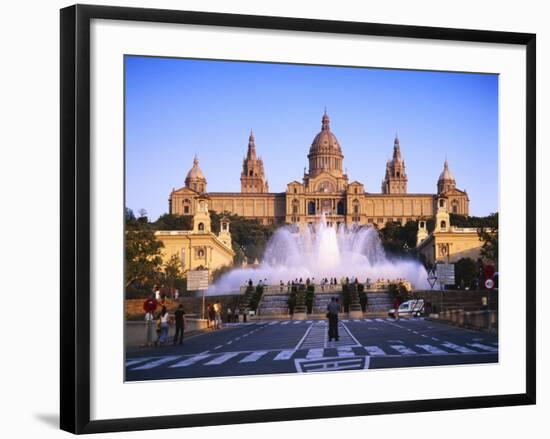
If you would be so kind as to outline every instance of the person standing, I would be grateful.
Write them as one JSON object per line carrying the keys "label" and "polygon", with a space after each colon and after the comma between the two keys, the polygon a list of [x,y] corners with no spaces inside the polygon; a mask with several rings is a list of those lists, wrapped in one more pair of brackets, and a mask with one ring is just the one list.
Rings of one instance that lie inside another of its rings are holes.
{"label": "person standing", "polygon": [[180,346],[183,342],[184,330],[184,317],[185,313],[183,309],[183,305],[180,304],[174,314],[175,328],[175,333],[173,341],[174,346],[178,341],[178,337]]}
{"label": "person standing", "polygon": [[150,347],[153,343],[153,329],[154,313],[157,307],[157,303],[155,299],[150,294],[143,304],[143,309],[145,313],[146,338],[145,346]]}
{"label": "person standing", "polygon": [[226,311],[227,315],[227,320],[226,318],[227,323],[231,323],[232,321],[232,310],[229,306]]}
{"label": "person standing", "polygon": [[220,329],[222,326],[222,307],[220,302],[219,300],[214,304],[215,318],[215,325],[216,329]]}
{"label": "person standing", "polygon": [[168,339],[170,319],[170,316],[167,310],[166,306],[163,306],[160,315],[160,332],[159,343],[160,345],[164,345],[167,343]]}
{"label": "person standing", "polygon": [[398,297],[395,297],[393,304],[394,312],[394,316],[395,320],[399,320],[399,310],[400,302]]}
{"label": "person standing", "polygon": [[338,318],[339,306],[337,301],[335,297],[332,297],[330,302],[327,306],[327,316],[329,325],[328,326],[328,336],[330,342],[334,339],[337,341],[339,340],[338,331]]}
{"label": "person standing", "polygon": [[215,319],[215,307],[213,304],[209,304],[208,307],[208,324],[211,329],[215,329],[215,323],[214,325]]}

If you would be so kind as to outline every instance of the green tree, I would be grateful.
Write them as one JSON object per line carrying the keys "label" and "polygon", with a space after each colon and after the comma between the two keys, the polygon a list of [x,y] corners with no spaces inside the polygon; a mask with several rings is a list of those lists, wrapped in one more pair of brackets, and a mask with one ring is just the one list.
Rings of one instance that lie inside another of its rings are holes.
{"label": "green tree", "polygon": [[480,228],[478,231],[479,240],[483,242],[482,247],[480,253],[482,257],[489,261],[494,263],[495,267],[498,267],[498,229],[486,228]]}
{"label": "green tree", "polygon": [[478,275],[478,268],[476,263],[473,259],[469,258],[460,258],[455,264],[455,283],[457,287],[464,288],[475,288],[476,282]]}
{"label": "green tree", "polygon": [[161,250],[163,246],[162,242],[158,241],[154,235],[154,231],[149,224],[145,215],[141,215],[137,220],[131,210],[127,208],[126,213],[125,250],[125,286],[128,287],[135,283],[150,286],[158,281],[161,271],[162,265]]}
{"label": "green tree", "polygon": [[398,222],[388,222],[379,232],[380,237],[385,250],[387,252],[395,256],[406,256],[416,245],[416,238],[418,227],[417,221],[409,221],[404,225]]}
{"label": "green tree", "polygon": [[217,234],[220,229],[220,218],[225,217],[230,221],[230,231],[232,239],[232,246],[237,256],[235,262],[237,264],[241,263],[245,256],[250,263],[256,258],[260,259],[263,256],[267,243],[278,226],[272,225],[263,225],[258,220],[250,219],[226,212],[221,213],[210,211],[212,231]]}
{"label": "green tree", "polygon": [[156,230],[191,230],[193,227],[193,218],[190,216],[186,216],[170,214],[162,214],[153,224],[152,222],[152,227]]}
{"label": "green tree", "polygon": [[169,288],[171,293],[173,294],[175,289],[181,289],[182,284],[183,280],[183,268],[180,259],[177,255],[172,255],[170,259],[164,264],[164,279],[165,285]]}

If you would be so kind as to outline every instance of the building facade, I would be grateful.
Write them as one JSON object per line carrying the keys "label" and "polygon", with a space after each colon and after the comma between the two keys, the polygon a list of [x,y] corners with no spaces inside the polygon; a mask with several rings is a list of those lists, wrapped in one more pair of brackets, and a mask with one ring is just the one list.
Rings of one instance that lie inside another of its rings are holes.
{"label": "building facade", "polygon": [[305,224],[317,222],[323,213],[329,223],[336,225],[342,224],[373,225],[381,228],[388,222],[405,222],[434,216],[438,204],[443,200],[453,213],[469,215],[469,199],[466,191],[458,190],[446,159],[438,181],[436,193],[408,193],[407,188],[408,179],[399,139],[397,135],[394,141],[392,158],[386,164],[381,193],[372,193],[359,181],[349,181],[348,175],[343,172],[343,150],[330,126],[330,119],[325,110],[321,123],[321,130],[314,138],[307,157],[309,165],[302,178],[288,183],[285,192],[270,192],[263,161],[257,154],[254,134],[250,134],[247,153],[243,161],[241,176],[241,192],[208,192],[206,179],[196,158],[186,178],[184,187],[172,190],[169,197],[169,213],[181,215],[193,215],[197,208],[197,200],[206,195],[209,200],[211,210],[221,213],[225,212],[259,220],[262,224],[284,223]]}
{"label": "building facade", "polygon": [[211,273],[220,267],[233,265],[234,254],[232,247],[229,221],[223,217],[220,223],[220,232],[216,235],[211,230],[211,222],[208,207],[208,198],[203,195],[195,198],[195,212],[193,218],[193,230],[156,231],[154,236],[164,244],[162,251],[163,263],[168,262],[174,254],[179,257],[185,275],[189,270],[208,269]]}
{"label": "building facade", "polygon": [[445,199],[441,199],[435,217],[435,227],[432,233],[427,233],[426,221],[419,221],[417,236],[417,248],[418,253],[423,255],[427,263],[431,265],[438,263],[455,263],[462,258],[469,258],[476,260],[481,257],[481,250],[484,242],[479,237],[477,228],[466,228],[451,226],[447,203]]}

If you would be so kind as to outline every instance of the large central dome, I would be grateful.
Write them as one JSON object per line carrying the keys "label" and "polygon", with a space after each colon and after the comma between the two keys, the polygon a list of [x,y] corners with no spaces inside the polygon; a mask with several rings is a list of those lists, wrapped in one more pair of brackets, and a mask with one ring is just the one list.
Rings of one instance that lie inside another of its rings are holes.
{"label": "large central dome", "polygon": [[322,124],[321,131],[315,137],[313,141],[308,155],[309,163],[309,176],[314,177],[322,172],[326,171],[337,176],[342,176],[342,162],[344,157],[339,143],[336,137],[330,129],[330,120],[328,115],[325,110],[322,120]]}

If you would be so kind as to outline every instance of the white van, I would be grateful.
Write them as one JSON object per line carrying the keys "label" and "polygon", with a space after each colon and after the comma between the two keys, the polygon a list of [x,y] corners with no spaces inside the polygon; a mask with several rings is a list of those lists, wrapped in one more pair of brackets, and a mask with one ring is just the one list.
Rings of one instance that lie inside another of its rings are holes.
{"label": "white van", "polygon": [[[417,317],[421,315],[424,310],[424,299],[414,299],[410,300],[401,303],[398,309],[398,317]],[[388,315],[391,317],[395,317],[396,313],[395,309],[393,308],[388,311]]]}

